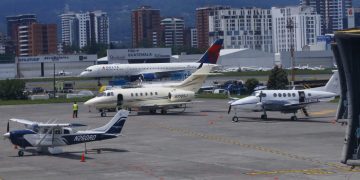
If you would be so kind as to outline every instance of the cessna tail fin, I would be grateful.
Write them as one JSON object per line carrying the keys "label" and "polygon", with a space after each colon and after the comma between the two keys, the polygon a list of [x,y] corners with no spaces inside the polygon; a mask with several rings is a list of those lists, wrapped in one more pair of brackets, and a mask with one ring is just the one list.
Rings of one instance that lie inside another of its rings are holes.
{"label": "cessna tail fin", "polygon": [[205,53],[200,59],[198,62],[199,63],[205,63],[212,64],[216,64],[223,44],[223,39],[218,39],[209,47]]}
{"label": "cessna tail fin", "polygon": [[105,125],[101,127],[92,130],[96,131],[100,131],[105,133],[114,134],[119,134],[121,131],[128,116],[129,112],[125,110],[119,110],[116,115]]}

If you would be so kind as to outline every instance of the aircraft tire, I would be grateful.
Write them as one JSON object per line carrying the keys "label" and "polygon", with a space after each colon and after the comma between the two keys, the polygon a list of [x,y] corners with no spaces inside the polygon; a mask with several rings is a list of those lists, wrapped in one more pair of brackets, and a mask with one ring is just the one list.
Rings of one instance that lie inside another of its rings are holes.
{"label": "aircraft tire", "polygon": [[261,115],[261,119],[265,119],[263,120],[267,119],[267,115],[263,115],[265,114]]}
{"label": "aircraft tire", "polygon": [[19,152],[18,150],[18,156],[21,157],[24,155],[24,151],[20,150]]}
{"label": "aircraft tire", "polygon": [[152,109],[148,111],[151,113],[149,114],[156,114],[156,110]]}
{"label": "aircraft tire", "polygon": [[234,116],[232,119],[233,122],[238,122],[238,120],[239,120],[237,116]]}
{"label": "aircraft tire", "polygon": [[291,119],[293,121],[295,121],[299,119],[295,116],[292,116]]}
{"label": "aircraft tire", "polygon": [[161,114],[167,114],[167,110],[163,109],[161,110]]}
{"label": "aircraft tire", "polygon": [[105,112],[101,112],[101,117],[106,117],[106,113]]}

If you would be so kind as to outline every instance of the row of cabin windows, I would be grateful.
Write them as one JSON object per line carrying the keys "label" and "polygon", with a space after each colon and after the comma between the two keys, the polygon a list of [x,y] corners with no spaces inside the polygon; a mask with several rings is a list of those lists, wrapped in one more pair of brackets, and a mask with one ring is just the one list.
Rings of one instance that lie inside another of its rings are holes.
{"label": "row of cabin windows", "polygon": [[143,95],[148,96],[148,95],[153,96],[154,94],[157,95],[158,95],[158,92],[153,92],[155,93],[151,92],[149,93],[147,92],[143,93],[131,93],[131,97],[136,96],[145,96]]}
{"label": "row of cabin windows", "polygon": [[[275,93],[274,92],[273,97],[278,97],[276,96],[281,97],[292,97],[290,96],[295,97],[296,97],[296,94],[294,93]],[[311,93],[308,93],[308,96],[311,96]]]}

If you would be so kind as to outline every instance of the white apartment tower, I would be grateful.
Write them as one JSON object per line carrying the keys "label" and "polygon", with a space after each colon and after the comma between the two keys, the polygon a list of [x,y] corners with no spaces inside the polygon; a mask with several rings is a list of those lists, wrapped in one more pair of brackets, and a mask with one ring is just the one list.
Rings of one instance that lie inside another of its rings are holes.
{"label": "white apartment tower", "polygon": [[352,7],[352,0],[300,0],[300,4],[304,6],[310,6],[314,8],[317,13],[321,15],[321,22],[322,34],[333,33],[337,30],[343,30],[341,29],[347,28],[347,13],[348,9]]}
{"label": "white apartment tower", "polygon": [[185,27],[184,20],[180,18],[168,17],[170,18],[165,18],[162,20],[161,21],[161,25],[163,29],[163,35],[164,43],[165,47],[179,46],[183,46],[184,44],[184,33]]}
{"label": "white apartment tower", "polygon": [[272,39],[272,30],[271,11],[270,9],[252,8],[242,8],[238,9],[226,9],[214,11],[213,13],[210,13],[209,20],[209,41],[212,42],[216,39],[220,38],[224,38],[224,48],[247,48],[269,52],[273,52]]}
{"label": "white apartment tower", "polygon": [[197,29],[195,28],[191,28],[190,31],[191,46],[191,47],[196,48],[198,47],[197,33]]}
{"label": "white apartment tower", "polygon": [[81,48],[91,43],[95,43],[108,44],[110,43],[109,30],[109,19],[106,12],[98,11],[94,11],[92,12],[78,13],[68,12],[64,14],[60,15],[61,19],[62,33],[62,40],[63,44],[68,45],[73,45],[77,47]]}
{"label": "white apartment tower", "polygon": [[[306,6],[295,6],[293,7],[289,7],[279,8],[273,7],[271,10],[272,18],[273,34],[273,38],[274,52],[290,51],[292,43],[294,46],[294,51],[302,51],[303,47],[311,44],[315,44],[317,36],[321,35],[321,20],[320,15],[318,15],[312,7]],[[293,32],[292,32],[288,25],[293,25]]]}

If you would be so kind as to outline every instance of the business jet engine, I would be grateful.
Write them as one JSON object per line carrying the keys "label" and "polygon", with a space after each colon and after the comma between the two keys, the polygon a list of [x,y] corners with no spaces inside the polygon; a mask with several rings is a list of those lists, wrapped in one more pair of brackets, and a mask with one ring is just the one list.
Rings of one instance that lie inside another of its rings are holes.
{"label": "business jet engine", "polygon": [[168,99],[172,102],[184,102],[189,101],[193,99],[195,95],[195,93],[191,91],[177,90],[171,92],[169,92],[168,97]]}

